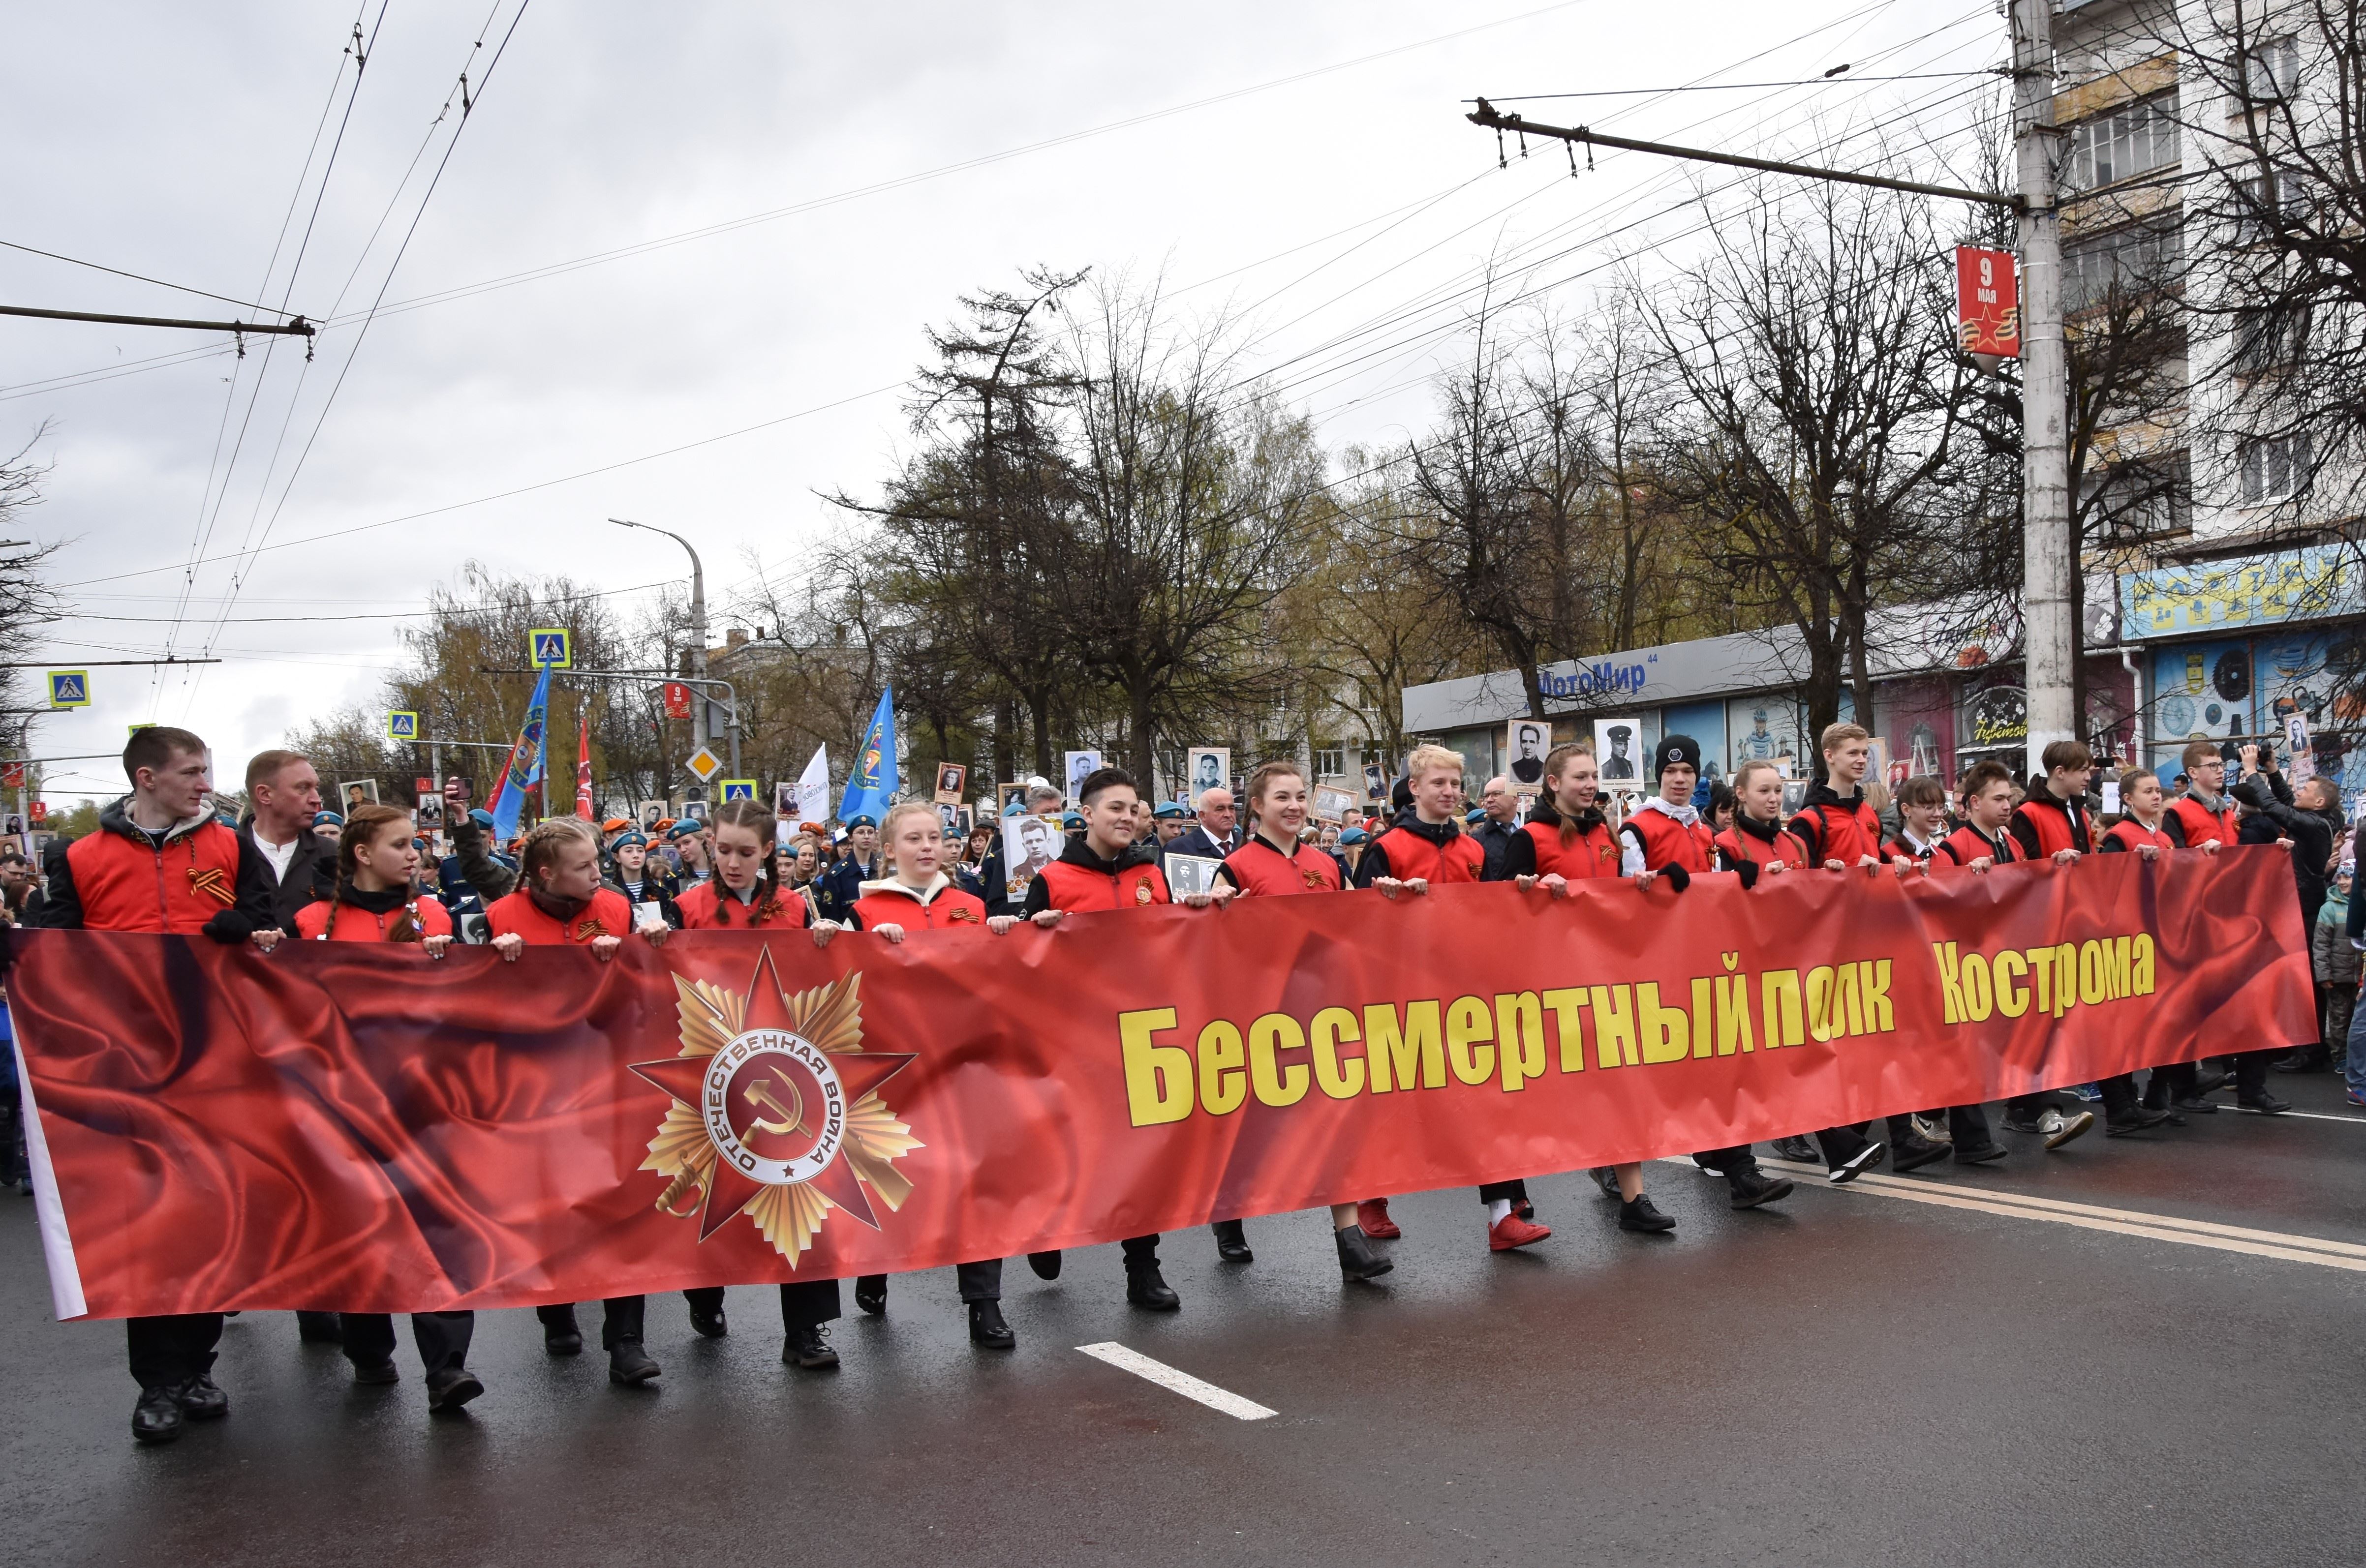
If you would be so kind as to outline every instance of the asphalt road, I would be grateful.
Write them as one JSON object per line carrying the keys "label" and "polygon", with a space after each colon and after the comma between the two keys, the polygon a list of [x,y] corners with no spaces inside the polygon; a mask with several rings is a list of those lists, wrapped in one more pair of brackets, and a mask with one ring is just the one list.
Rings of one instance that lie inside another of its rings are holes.
{"label": "asphalt road", "polygon": [[[118,1327],[51,1323],[29,1201],[0,1199],[1,1555],[18,1563],[449,1564],[1112,1563],[1771,1562],[2326,1563],[2358,1554],[2355,1450],[2366,1369],[2354,1355],[2366,1271],[2366,1119],[2348,1114],[2334,1079],[2276,1082],[2311,1118],[2222,1114],[2135,1140],[2090,1136],[2051,1157],[2021,1137],[2003,1165],[1802,1190],[1778,1210],[1730,1214],[1719,1184],[1671,1162],[1651,1167],[1651,1190],[1681,1227],[1671,1239],[1628,1237],[1582,1174],[1530,1183],[1553,1239],[1526,1253],[1489,1256],[1477,1202],[1463,1191],[1400,1199],[1395,1273],[1343,1289],[1316,1213],[1251,1221],[1254,1265],[1222,1266],[1205,1232],[1170,1237],[1165,1254],[1184,1310],[1163,1317],[1126,1307],[1115,1247],[1073,1255],[1056,1284],[1006,1271],[1015,1353],[972,1350],[949,1271],[896,1279],[886,1318],[840,1321],[837,1373],[783,1368],[772,1292],[735,1289],[727,1340],[694,1338],[679,1297],[651,1302],[649,1345],[667,1371],[655,1390],[613,1389],[597,1353],[551,1361],[529,1311],[484,1315],[472,1358],[489,1390],[463,1417],[429,1418],[406,1330],[400,1387],[356,1388],[335,1349],[299,1345],[289,1315],[232,1319],[217,1372],[234,1411],[160,1450],[134,1447]],[[1077,1350],[1111,1341],[1275,1412],[1241,1420]]]}

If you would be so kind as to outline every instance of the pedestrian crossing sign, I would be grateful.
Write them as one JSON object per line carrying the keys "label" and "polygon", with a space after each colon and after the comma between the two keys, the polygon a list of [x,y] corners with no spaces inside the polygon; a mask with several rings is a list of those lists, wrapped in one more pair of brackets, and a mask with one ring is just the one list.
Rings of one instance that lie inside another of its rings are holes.
{"label": "pedestrian crossing sign", "polygon": [[87,672],[83,670],[54,670],[47,672],[49,693],[49,705],[53,709],[67,709],[89,706],[91,702]]}
{"label": "pedestrian crossing sign", "polygon": [[418,712],[404,711],[389,711],[387,717],[387,738],[396,741],[416,741],[419,734]]}
{"label": "pedestrian crossing sign", "polygon": [[710,748],[702,745],[682,765],[703,783],[712,780],[725,764]]}
{"label": "pedestrian crossing sign", "polygon": [[530,629],[530,664],[534,668],[571,669],[571,632],[563,628]]}
{"label": "pedestrian crossing sign", "polygon": [[718,785],[720,801],[727,802],[738,800],[752,801],[756,799],[757,784],[755,779],[722,779]]}

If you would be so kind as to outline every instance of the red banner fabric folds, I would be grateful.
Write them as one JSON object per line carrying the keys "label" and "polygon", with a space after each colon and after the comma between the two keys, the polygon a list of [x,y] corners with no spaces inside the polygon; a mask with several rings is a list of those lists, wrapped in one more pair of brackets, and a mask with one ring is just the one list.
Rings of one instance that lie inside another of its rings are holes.
{"label": "red banner fabric folds", "polygon": [[16,932],[8,986],[36,1122],[37,1190],[60,1316],[281,1308],[400,1311],[519,1305],[704,1285],[850,1276],[1097,1242],[1235,1216],[1655,1157],[2069,1084],[2151,1065],[2314,1038],[2311,971],[2287,857],[2257,848],[1921,877],[1794,872],[1745,893],[1729,876],[1697,878],[1689,890],[1583,882],[1565,901],[1501,884],[1388,899],[1368,892],[1074,916],[1053,931],[918,933],[898,947],[873,935],[700,933],[599,964],[581,949],[531,949],[513,966],[478,947],[431,961],[415,946],[287,942],[271,956],[193,937]]}

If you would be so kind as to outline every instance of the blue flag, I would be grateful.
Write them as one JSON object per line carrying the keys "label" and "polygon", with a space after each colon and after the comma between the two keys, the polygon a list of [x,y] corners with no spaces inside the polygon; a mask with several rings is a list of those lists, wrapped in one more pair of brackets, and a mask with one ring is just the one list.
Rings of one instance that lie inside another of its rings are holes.
{"label": "blue flag", "polygon": [[546,666],[539,675],[524,723],[488,807],[494,820],[494,837],[503,842],[516,835],[524,790],[543,781],[550,668]]}
{"label": "blue flag", "polygon": [[883,822],[890,799],[899,785],[891,686],[883,694],[856,756],[838,815],[842,823],[858,815],[868,815],[874,823]]}

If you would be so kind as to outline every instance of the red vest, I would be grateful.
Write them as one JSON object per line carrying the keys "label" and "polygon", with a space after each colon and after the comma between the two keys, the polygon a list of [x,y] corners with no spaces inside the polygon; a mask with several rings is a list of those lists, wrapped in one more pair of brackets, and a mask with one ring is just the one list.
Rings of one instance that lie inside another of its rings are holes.
{"label": "red vest", "polygon": [[894,892],[869,892],[858,899],[851,909],[859,930],[874,930],[882,924],[895,924],[908,930],[985,929],[986,911],[983,900],[958,888],[946,885],[925,904],[915,898]]}
{"label": "red vest", "polygon": [[1537,875],[1555,874],[1568,880],[1616,877],[1619,875],[1620,855],[1613,834],[1606,823],[1598,823],[1563,844],[1560,823],[1530,822],[1524,828],[1533,843]]}
{"label": "red vest", "polygon": [[1647,868],[1656,871],[1675,864],[1697,874],[1712,870],[1715,839],[1706,824],[1696,820],[1688,826],[1660,812],[1640,809],[1628,816],[1623,830],[1639,834]]}
{"label": "red vest", "polygon": [[2007,834],[2000,844],[1992,846],[1977,829],[1967,825],[1956,829],[1942,841],[1940,848],[1951,857],[1954,864],[1963,865],[1986,857],[1999,863],[2022,858],[2019,846]]}
{"label": "red vest", "polygon": [[603,935],[624,936],[631,931],[631,913],[623,894],[603,886],[596,890],[588,907],[567,927],[537,907],[523,888],[492,902],[486,910],[490,935],[495,937],[512,934],[520,935],[528,946],[585,945]]}
{"label": "red vest", "polygon": [[[727,920],[720,884],[712,875],[675,900],[683,930],[731,929],[741,930],[796,929],[809,924],[806,902],[794,890],[776,886],[769,906],[742,904],[735,898],[729,901]],[[760,919],[757,914],[760,908],[765,910]]]}
{"label": "red vest", "polygon": [[1860,795],[1853,808],[1828,801],[1808,806],[1798,814],[1814,818],[1820,830],[1823,858],[1839,860],[1853,868],[1865,857],[1887,859],[1879,816]]}
{"label": "red vest", "polygon": [[1466,832],[1459,832],[1442,846],[1402,827],[1391,827],[1375,841],[1384,851],[1390,876],[1400,880],[1420,879],[1436,883],[1479,882],[1484,863],[1484,851]]}
{"label": "red vest", "polygon": [[2179,845],[2168,834],[2166,814],[2161,829],[2147,829],[2133,816],[2124,817],[2105,834],[2107,840],[2118,843],[2124,851],[2132,851],[2147,845],[2165,850],[2175,849]]}
{"label": "red vest", "polygon": [[192,934],[199,932],[216,913],[234,906],[242,848],[237,832],[217,821],[208,821],[158,848],[105,827],[73,842],[65,851],[72,884],[82,908],[84,928],[92,930]]}
{"label": "red vest", "polygon": [[1779,858],[1789,868],[1798,868],[1808,864],[1809,852],[1805,842],[1788,830],[1779,830],[1772,843],[1735,827],[1716,834],[1713,842],[1730,866],[1745,862],[1761,867]]}
{"label": "red vest", "polygon": [[[298,937],[304,940],[382,941],[405,913],[400,906],[381,915],[351,904],[322,900],[299,910],[295,918]],[[413,904],[421,936],[451,935],[454,927],[447,909],[431,894],[418,897]]]}
{"label": "red vest", "polygon": [[1301,844],[1287,857],[1262,837],[1254,835],[1222,862],[1227,875],[1243,894],[1282,895],[1341,890],[1342,880],[1336,862],[1320,850]]}
{"label": "red vest", "polygon": [[1054,860],[1037,874],[1045,881],[1050,908],[1071,913],[1133,908],[1172,902],[1162,872],[1155,862],[1144,861],[1125,866],[1111,875],[1064,860]]}
{"label": "red vest", "polygon": [[2190,795],[2181,795],[2169,804],[2168,811],[2177,814],[2187,847],[2197,847],[2213,842],[2231,846],[2237,843],[2237,813],[2231,802],[2214,814]]}
{"label": "red vest", "polygon": [[2030,823],[2038,841],[2041,857],[2049,857],[2059,851],[2079,847],[2074,837],[2068,812],[2077,812],[2090,851],[2098,844],[2093,824],[2081,805],[2072,802],[2067,810],[2040,802],[2025,802],[2016,809],[2016,816]]}

